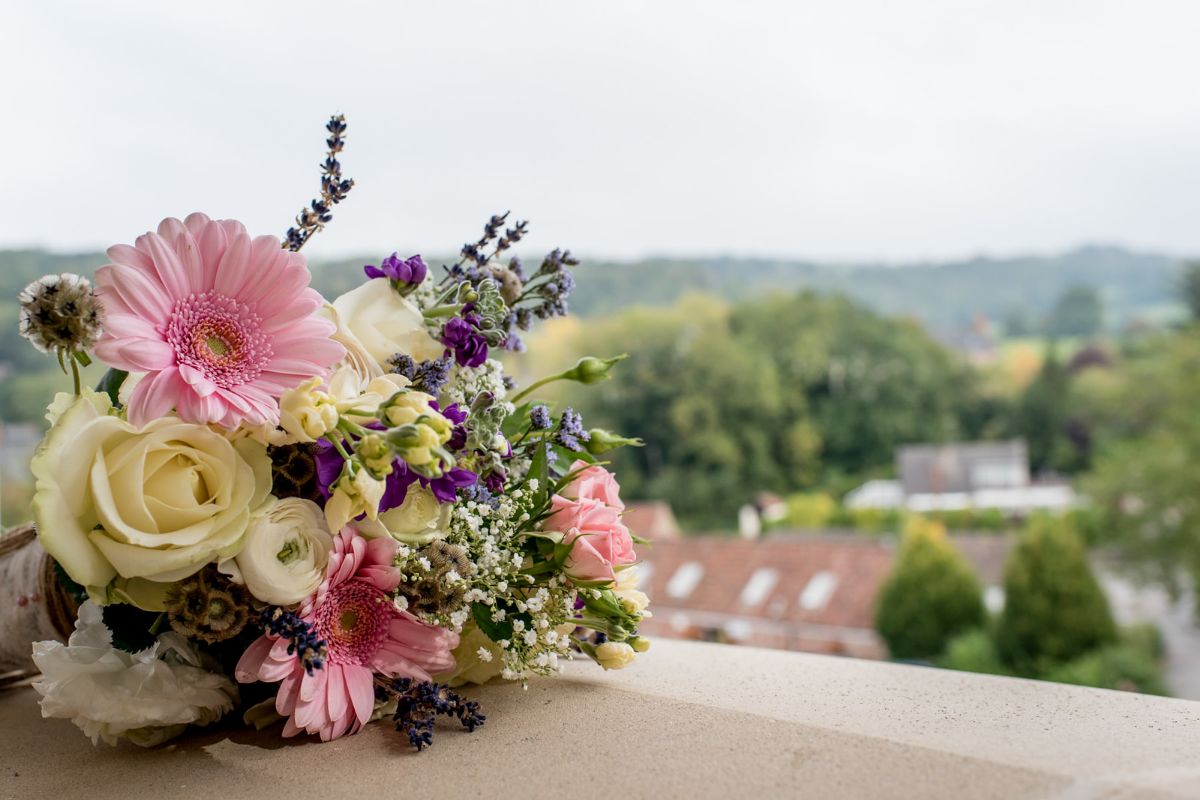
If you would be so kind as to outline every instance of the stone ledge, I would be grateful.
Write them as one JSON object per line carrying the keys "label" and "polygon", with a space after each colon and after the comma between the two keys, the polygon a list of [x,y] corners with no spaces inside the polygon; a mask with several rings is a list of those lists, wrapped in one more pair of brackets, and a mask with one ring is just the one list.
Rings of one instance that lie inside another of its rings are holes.
{"label": "stone ledge", "polygon": [[1200,703],[1044,683],[838,658],[694,643],[658,641],[650,654],[625,671],[605,673],[587,664],[572,665],[564,677],[532,682],[527,691],[510,684],[489,685],[476,691],[489,718],[485,727],[471,735],[440,724],[433,749],[416,755],[382,723],[329,745],[301,742],[232,727],[199,731],[159,750],[95,747],[66,721],[40,719],[34,694],[26,688],[0,693],[0,798],[169,798],[201,792],[223,798],[295,796],[334,798],[356,794],[366,797],[744,797],[748,796],[982,798],[1200,797]]}

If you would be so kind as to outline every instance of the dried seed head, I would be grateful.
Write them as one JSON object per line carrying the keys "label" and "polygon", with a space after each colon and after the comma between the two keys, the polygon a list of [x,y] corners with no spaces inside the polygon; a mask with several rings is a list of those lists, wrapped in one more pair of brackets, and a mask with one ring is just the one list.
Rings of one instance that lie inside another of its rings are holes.
{"label": "dried seed head", "polygon": [[19,329],[21,335],[32,343],[39,351],[47,353],[62,350],[82,352],[92,348],[102,329],[102,311],[91,284],[86,278],[68,272],[55,275],[46,275],[29,284],[18,296],[20,306]]}

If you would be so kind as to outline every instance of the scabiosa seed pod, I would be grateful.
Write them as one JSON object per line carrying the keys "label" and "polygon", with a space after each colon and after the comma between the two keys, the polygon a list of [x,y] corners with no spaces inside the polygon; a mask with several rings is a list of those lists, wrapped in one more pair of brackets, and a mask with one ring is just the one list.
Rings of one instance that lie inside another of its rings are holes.
{"label": "scabiosa seed pod", "polygon": [[418,551],[418,555],[428,561],[430,568],[418,577],[412,578],[398,587],[397,592],[408,600],[410,610],[420,613],[435,614],[452,612],[463,602],[472,568],[464,547],[439,540],[426,545]]}
{"label": "scabiosa seed pod", "polygon": [[102,309],[89,281],[81,276],[69,272],[55,275],[46,275],[29,284],[18,296],[20,306],[19,333],[41,352],[48,353],[58,351],[82,352],[91,349],[102,331]]}
{"label": "scabiosa seed pod", "polygon": [[250,597],[244,588],[230,582],[209,568],[172,586],[168,592],[165,602],[169,622],[173,630],[186,637],[212,643],[226,640],[238,635],[245,627],[249,619]]}

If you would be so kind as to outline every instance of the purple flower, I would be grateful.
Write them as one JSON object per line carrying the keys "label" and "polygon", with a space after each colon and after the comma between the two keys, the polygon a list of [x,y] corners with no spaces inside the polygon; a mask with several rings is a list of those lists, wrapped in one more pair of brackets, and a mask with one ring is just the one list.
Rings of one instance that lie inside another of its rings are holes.
{"label": "purple flower", "polygon": [[440,503],[451,503],[455,502],[458,489],[474,485],[478,479],[477,473],[461,468],[453,468],[440,478],[428,481],[421,479],[421,483],[430,489]]}
{"label": "purple flower", "polygon": [[[441,503],[455,502],[457,490],[461,487],[473,485],[479,480],[475,472],[460,468],[453,468],[440,478],[428,479],[418,475],[401,459],[396,459],[392,473],[385,480],[385,490],[379,506],[379,513],[403,505],[409,487],[415,483],[428,488]],[[325,500],[331,496],[330,488],[340,475],[343,467],[343,459],[328,442],[321,439],[318,443],[315,457],[318,479],[318,487]],[[456,406],[451,406],[446,413],[459,414]],[[370,428],[382,428],[377,424],[371,424]]]}
{"label": "purple flower", "polygon": [[478,367],[488,358],[488,346],[486,338],[479,331],[478,326],[479,318],[473,314],[468,314],[463,317],[452,317],[443,328],[442,341],[454,355],[456,361],[461,367]]}
{"label": "purple flower", "polygon": [[558,429],[553,438],[556,442],[567,449],[578,452],[583,450],[582,442],[590,441],[590,433],[582,427],[582,417],[570,407],[563,412]]}
{"label": "purple flower", "polygon": [[390,256],[384,259],[378,267],[373,265],[365,265],[364,272],[370,278],[384,278],[404,284],[416,285],[423,282],[428,272],[427,266],[419,254],[406,259],[400,259],[395,252]]}
{"label": "purple flower", "polygon": [[439,411],[456,426],[452,429],[451,436],[447,443],[447,448],[454,453],[462,450],[468,440],[468,432],[465,425],[468,415],[466,411],[459,408],[457,404],[451,404],[442,412],[437,401],[431,401],[430,406]]}
{"label": "purple flower", "polygon": [[531,407],[529,415],[531,426],[535,430],[547,430],[553,425],[549,409],[544,403]]}
{"label": "purple flower", "polygon": [[492,494],[499,495],[503,493],[505,487],[507,476],[505,472],[501,469],[497,469],[490,472],[485,478],[484,483],[486,487]]}

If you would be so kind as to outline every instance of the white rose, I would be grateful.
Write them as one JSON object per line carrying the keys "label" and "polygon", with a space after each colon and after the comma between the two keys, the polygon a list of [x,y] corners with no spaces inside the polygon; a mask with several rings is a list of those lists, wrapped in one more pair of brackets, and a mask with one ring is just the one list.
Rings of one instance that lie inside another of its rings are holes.
{"label": "white rose", "polygon": [[103,623],[100,607],[89,600],[80,606],[75,629],[66,645],[56,641],[42,641],[33,644],[33,659],[43,676],[31,685],[42,695],[41,706],[43,717],[69,719],[95,742],[101,739],[113,746],[121,736],[143,746],[154,746],[182,732],[188,724],[207,725],[232,709],[238,692],[228,677],[201,669],[199,655],[185,639],[174,632],[161,635],[151,647],[134,654],[112,648],[112,633]]}
{"label": "white rose", "polygon": [[346,348],[346,356],[334,366],[334,373],[344,370],[351,372],[355,378],[354,382],[359,390],[366,386],[371,380],[385,374],[385,370],[368,352],[363,345],[347,326],[344,318],[332,304],[327,303],[316,313],[334,322],[336,331],[332,338]]}
{"label": "white rose", "polygon": [[424,545],[436,539],[444,538],[448,530],[453,505],[440,503],[431,490],[413,484],[408,489],[403,503],[399,506],[380,513],[378,520],[392,537],[402,542],[417,545]]}
{"label": "white rose", "polygon": [[265,512],[251,520],[241,552],[232,561],[222,562],[221,569],[243,583],[255,598],[272,605],[286,606],[298,603],[314,593],[324,577],[329,553],[334,545],[321,507],[306,499],[286,498],[276,502]]}
{"label": "white rose", "polygon": [[[388,372],[386,364],[393,355],[400,353],[409,355],[417,362],[436,359],[442,356],[446,348],[430,336],[424,324],[424,315],[416,305],[392,289],[388,280],[368,280],[357,288],[337,298],[332,305],[340,331],[333,338],[347,346],[347,351],[366,355],[372,360],[379,375]],[[345,340],[350,340],[353,345],[347,345]]]}
{"label": "white rose", "polygon": [[30,466],[37,481],[32,511],[43,546],[71,577],[98,597],[115,576],[169,583],[192,574],[209,562],[237,554],[252,511],[262,505],[271,488],[271,463],[264,446],[247,438],[232,442],[205,426],[184,423],[173,417],[156,419],[140,430],[120,418],[103,413],[93,398],[81,398],[62,413],[37,450]]}

